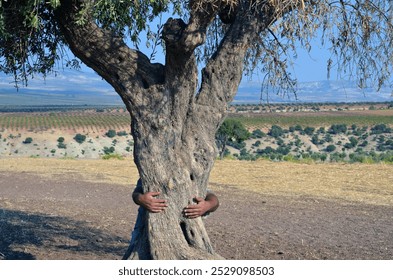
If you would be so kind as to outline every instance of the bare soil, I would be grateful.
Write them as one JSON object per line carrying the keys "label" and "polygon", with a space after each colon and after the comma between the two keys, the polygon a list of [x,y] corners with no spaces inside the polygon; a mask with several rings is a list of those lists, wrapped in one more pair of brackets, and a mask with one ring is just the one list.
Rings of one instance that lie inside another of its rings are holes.
{"label": "bare soil", "polygon": [[[220,199],[221,204],[219,209],[205,220],[207,230],[217,252],[227,259],[393,259],[393,205],[369,204],[365,202],[323,198],[310,195],[264,194],[251,191],[245,191],[226,184],[213,183],[211,187]],[[86,181],[80,173],[64,176],[54,174],[50,177],[23,171],[4,171],[0,170],[0,259],[120,259],[128,246],[129,236],[138,210],[131,200],[132,187],[108,182],[104,180],[100,183]]]}

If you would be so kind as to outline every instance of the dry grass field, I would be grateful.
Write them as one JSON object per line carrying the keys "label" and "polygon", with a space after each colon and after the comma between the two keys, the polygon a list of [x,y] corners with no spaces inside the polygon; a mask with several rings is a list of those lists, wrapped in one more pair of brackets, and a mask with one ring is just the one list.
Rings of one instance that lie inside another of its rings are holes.
{"label": "dry grass field", "polygon": [[[225,160],[217,161],[211,175],[211,188],[220,198],[220,208],[206,220],[209,235],[217,252],[227,259],[393,259],[392,215],[393,209],[393,165],[381,164],[304,164],[285,162],[273,162],[261,160],[253,162]],[[0,237],[0,258],[11,259],[120,259],[127,246],[129,235],[136,217],[137,208],[131,201],[130,194],[138,177],[136,168],[131,159],[119,160],[94,160],[19,158],[2,158],[0,162]]]}
{"label": "dry grass field", "polygon": [[[266,195],[293,196],[299,197],[304,196],[334,200],[379,205],[393,206],[393,164],[346,164],[342,163],[318,164],[314,163],[308,164],[285,162],[273,162],[265,160],[251,161],[224,160],[216,162],[210,180],[213,187],[218,188],[226,186],[234,188],[238,190]],[[0,159],[0,172],[9,172],[13,173],[26,172],[49,178],[66,179],[72,178],[95,183],[103,183],[130,186],[135,183],[138,178],[137,170],[131,159],[119,160],[91,160],[19,158]]]}

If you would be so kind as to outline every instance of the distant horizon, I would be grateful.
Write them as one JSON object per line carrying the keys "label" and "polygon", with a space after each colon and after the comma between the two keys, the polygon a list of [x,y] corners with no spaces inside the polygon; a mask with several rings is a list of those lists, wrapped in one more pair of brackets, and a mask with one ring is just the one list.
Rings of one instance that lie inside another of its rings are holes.
{"label": "distant horizon", "polygon": [[[30,80],[27,87],[22,86],[17,90],[12,82],[13,78],[0,73],[0,106],[3,105],[24,105],[28,106],[41,105],[73,105],[77,106],[90,105],[105,105],[114,106],[123,105],[122,100],[110,85],[95,73],[84,71],[70,70],[68,69],[55,75],[48,76],[44,79],[40,77]],[[284,95],[280,95],[261,93],[261,83],[256,80],[251,80],[243,79],[239,86],[238,92],[232,103],[253,103],[257,104],[262,103],[274,104],[293,103],[328,103],[393,102],[393,89],[388,87],[381,88],[379,92],[371,88],[359,89],[354,81],[338,80],[326,80],[303,82],[299,82],[296,94],[289,92]]]}

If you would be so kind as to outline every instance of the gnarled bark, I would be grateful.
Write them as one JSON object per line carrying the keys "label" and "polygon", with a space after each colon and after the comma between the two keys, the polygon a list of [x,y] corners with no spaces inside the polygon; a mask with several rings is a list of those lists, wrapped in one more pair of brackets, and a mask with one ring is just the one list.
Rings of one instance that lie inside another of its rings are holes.
{"label": "gnarled bark", "polygon": [[59,24],[72,51],[85,63],[92,68],[114,87],[126,105],[131,115],[132,134],[134,138],[134,159],[142,181],[144,191],[161,191],[161,197],[168,201],[168,207],[163,213],[153,214],[142,211],[139,214],[144,222],[131,249],[126,255],[134,259],[208,259],[221,258],[214,251],[201,219],[186,219],[183,215],[183,210],[191,201],[194,196],[205,196],[209,177],[217,152],[215,141],[215,133],[224,118],[227,104],[235,96],[242,74],[244,57],[250,42],[256,34],[270,23],[272,15],[261,20],[250,16],[239,7],[235,17],[231,17],[231,25],[219,48],[202,72],[202,83],[198,91],[196,59],[194,53],[195,48],[204,42],[207,27],[213,19],[222,9],[218,6],[205,7],[203,11],[191,7],[190,20],[188,24],[179,19],[169,19],[164,28],[163,35],[166,45],[166,65],[150,63],[146,56],[135,50],[128,48],[121,39],[114,36],[110,31],[99,28],[93,20],[88,20],[86,24],[80,26],[76,23],[78,11],[82,1],[63,1],[56,12]]}

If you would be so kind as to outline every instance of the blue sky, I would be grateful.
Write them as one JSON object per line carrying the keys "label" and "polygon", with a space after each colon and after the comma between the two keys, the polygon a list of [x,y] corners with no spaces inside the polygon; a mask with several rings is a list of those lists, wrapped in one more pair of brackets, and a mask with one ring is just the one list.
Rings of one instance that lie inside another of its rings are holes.
{"label": "blue sky", "polygon": [[[122,101],[108,84],[92,70],[83,65],[79,71],[69,69],[63,70],[58,70],[56,75],[51,75],[45,78],[35,76],[35,79],[29,81],[29,86],[16,92],[12,77],[7,77],[0,73],[0,105],[25,104],[51,104],[55,103],[80,105],[87,104],[121,105]],[[310,53],[298,48],[297,58],[294,62],[292,73],[298,80],[299,89],[297,95],[298,100],[292,95],[284,96],[269,96],[270,102],[316,102],[348,102],[371,101],[393,101],[392,89],[384,88],[377,94],[374,89],[358,90],[354,82],[338,80],[336,71],[332,70],[330,81],[327,81],[327,70],[326,65],[330,55],[327,49],[320,45],[320,39],[315,39]],[[239,87],[239,91],[235,101],[242,102],[258,102],[260,98],[261,78],[256,72],[251,79],[244,77]],[[161,51],[157,51],[156,62],[164,63],[164,56]],[[151,52],[141,42],[140,47],[143,52],[149,56]]]}

